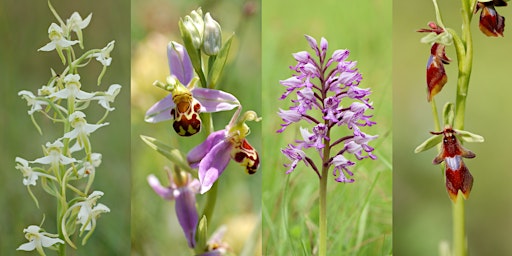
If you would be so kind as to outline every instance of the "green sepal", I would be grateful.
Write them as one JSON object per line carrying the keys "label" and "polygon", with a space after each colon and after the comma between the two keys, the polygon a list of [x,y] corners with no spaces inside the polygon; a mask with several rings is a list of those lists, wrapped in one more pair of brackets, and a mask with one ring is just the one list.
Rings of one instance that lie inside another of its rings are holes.
{"label": "green sepal", "polygon": [[229,52],[233,37],[234,37],[234,32],[228,39],[224,45],[223,46],[216,58],[209,72],[208,80],[208,88],[215,88],[216,85],[221,76],[223,70],[229,54]]}
{"label": "green sepal", "polygon": [[416,147],[414,151],[415,153],[419,153],[427,150],[437,145],[437,144],[441,143],[442,139],[442,134],[438,134],[440,135],[434,135],[429,138],[422,143],[417,147]]}
{"label": "green sepal", "polygon": [[207,229],[207,219],[205,215],[202,215],[202,216],[198,224],[196,232],[196,240],[197,242],[195,247],[195,251],[198,255],[204,252],[207,247],[208,236]]}
{"label": "green sepal", "polygon": [[478,142],[484,142],[484,137],[480,135],[472,133],[467,131],[461,130],[455,130],[457,135],[459,135],[460,139],[466,142],[471,142],[469,143]]}
{"label": "green sepal", "polygon": [[179,150],[170,146],[169,146],[158,140],[154,138],[142,135],[141,134],[141,139],[149,146],[156,151],[164,156],[180,168],[190,173],[192,172],[192,171],[187,162]]}
{"label": "green sepal", "polygon": [[444,105],[443,110],[443,118],[445,126],[448,125],[451,127],[453,126],[454,114],[454,108],[452,103],[448,102]]}

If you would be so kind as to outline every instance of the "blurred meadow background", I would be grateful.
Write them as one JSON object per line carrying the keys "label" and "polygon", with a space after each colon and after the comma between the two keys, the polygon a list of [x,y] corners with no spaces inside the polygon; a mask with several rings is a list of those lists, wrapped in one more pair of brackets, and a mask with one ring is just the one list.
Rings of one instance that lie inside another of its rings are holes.
{"label": "blurred meadow background", "polygon": [[[20,171],[15,168],[15,157],[19,156],[31,161],[42,156],[41,146],[49,141],[53,142],[59,136],[62,126],[53,124],[40,114],[34,114],[44,134],[40,136],[27,113],[29,109],[27,102],[16,94],[21,90],[28,90],[34,92],[50,79],[50,68],[54,68],[59,74],[64,69],[56,52],[40,52],[36,50],[48,43],[48,28],[52,22],[58,23],[49,9],[46,1],[0,1],[0,33],[4,36],[0,43],[0,94],[3,98],[0,102],[0,119],[4,123],[0,129],[0,160],[3,164],[0,173],[0,205],[2,212],[0,216],[0,255],[15,255],[17,247],[27,241],[24,236],[23,229],[30,225],[39,225],[45,215],[44,227],[48,232],[56,233],[55,218],[55,200],[41,189],[40,182],[32,190],[39,200],[41,209],[37,208],[22,181],[23,177]],[[116,41],[114,50],[111,54],[113,60],[105,75],[99,88],[95,85],[97,77],[103,67],[94,60],[85,68],[80,69],[82,89],[88,91],[105,90],[114,82],[123,86],[113,106],[117,109],[108,116],[109,125],[98,130],[90,138],[95,151],[103,154],[101,167],[97,168],[93,190],[99,190],[105,193],[100,202],[108,206],[112,212],[101,215],[94,233],[86,245],[76,250],[68,249],[68,255],[129,255],[130,184],[129,91],[129,60],[129,3],[125,1],[71,1],[53,0],[52,4],[63,19],[69,18],[73,11],[78,11],[84,19],[92,11],[92,19],[88,27],[83,30],[85,49],[102,48],[112,40]],[[88,119],[98,120],[105,111],[94,102],[86,113]],[[17,254],[29,255],[34,253],[21,252]],[[53,255],[51,251],[47,250],[48,255]]]}
{"label": "blurred meadow background", "polygon": [[[169,183],[163,166],[173,167],[171,162],[145,144],[139,136],[144,135],[156,138],[180,149],[183,155],[206,138],[207,134],[203,131],[191,137],[183,138],[177,135],[172,127],[172,120],[154,124],[144,123],[144,115],[148,108],[169,93],[152,85],[155,80],[164,81],[169,74],[166,48],[170,40],[182,43],[178,26],[179,19],[201,6],[204,14],[209,11],[213,18],[221,24],[224,40],[235,31],[235,36],[221,80],[217,88],[234,94],[241,102],[244,110],[255,110],[261,117],[261,3],[257,1],[176,1],[158,0],[138,1],[132,0],[131,26],[132,30],[132,89],[131,94],[132,110],[131,114],[132,128],[132,161],[133,179],[131,196],[132,200],[132,255],[186,255],[190,253],[184,236],[175,214],[174,202],[165,201],[150,188],[146,179],[149,174],[155,174],[166,187]],[[227,225],[227,231],[224,238],[236,255],[241,255],[246,242],[256,245],[257,250],[254,255],[261,255],[260,225],[261,193],[261,175],[265,171],[262,167],[255,175],[247,175],[243,167],[232,161],[219,180],[217,203],[212,219],[208,220],[210,236],[220,225]],[[252,133],[246,138],[261,155],[261,123],[248,122]],[[235,110],[213,114],[215,130],[225,129]],[[203,208],[206,197],[198,195],[199,212]],[[255,238],[249,239],[252,232],[256,232]]]}
{"label": "blurred meadow background", "polygon": [[[429,132],[434,130],[430,104],[426,100],[425,68],[430,52],[430,45],[421,44],[419,40],[425,35],[415,32],[418,28],[426,28],[429,21],[435,21],[435,12],[431,1],[418,1],[394,0],[393,5],[393,57],[394,161],[394,189],[393,193],[394,241],[394,255],[439,255],[438,248],[441,242],[452,242],[452,204],[447,194],[444,181],[444,175],[440,167],[432,165],[432,160],[437,154],[435,148],[419,154],[413,154],[414,148],[430,136]],[[512,91],[509,74],[512,63],[512,44],[510,20],[512,10],[510,6],[495,8],[499,13],[506,17],[506,26],[503,38],[490,38],[481,33],[478,26],[480,12],[473,16],[471,27],[473,36],[474,51],[473,68],[467,99],[465,129],[485,137],[485,143],[465,143],[465,147],[476,153],[476,158],[464,160],[474,178],[474,184],[470,197],[466,202],[466,226],[469,255],[512,255],[512,245],[510,241],[510,231],[512,227],[512,192],[509,183],[512,178],[509,156],[512,139],[510,132],[512,102],[510,98]],[[448,82],[436,97],[437,107],[440,112],[446,101],[454,102],[457,76],[457,63],[454,49],[451,45],[447,50],[447,56],[453,60],[450,65],[445,65],[448,77]],[[460,1],[438,1],[445,24],[460,33]]]}
{"label": "blurred meadow background", "polygon": [[349,49],[351,53],[348,60],[357,60],[359,70],[363,75],[362,88],[371,88],[372,92],[371,99],[374,104],[374,120],[378,125],[362,129],[369,134],[378,134],[379,138],[369,144],[375,147],[376,161],[367,160],[360,162],[353,168],[355,183],[349,184],[340,184],[334,181],[334,176],[329,176],[328,187],[328,255],[392,255],[392,196],[391,165],[392,157],[391,140],[391,0],[347,1],[323,0],[308,4],[288,1],[263,1],[263,37],[262,41],[263,55],[263,130],[262,171],[263,175],[262,193],[263,201],[262,211],[263,219],[263,255],[310,255],[317,243],[318,221],[318,194],[319,182],[315,173],[301,162],[291,175],[285,175],[287,168],[282,165],[289,162],[279,150],[300,137],[299,126],[310,127],[306,122],[290,126],[281,134],[275,134],[282,122],[277,113],[279,108],[287,108],[290,104],[289,100],[282,101],[278,100],[286,88],[278,82],[291,76],[292,72],[288,67],[296,64],[291,53],[306,50],[312,52],[303,34],[308,34],[319,40],[324,36],[329,42],[328,56],[336,49]]}

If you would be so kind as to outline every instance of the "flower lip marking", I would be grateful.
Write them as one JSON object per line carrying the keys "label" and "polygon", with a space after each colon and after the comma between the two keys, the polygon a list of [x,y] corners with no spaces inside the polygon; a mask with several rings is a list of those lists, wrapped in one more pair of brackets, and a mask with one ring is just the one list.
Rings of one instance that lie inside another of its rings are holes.
{"label": "flower lip marking", "polygon": [[201,125],[201,120],[199,116],[201,105],[197,100],[193,98],[191,93],[188,89],[181,85],[177,85],[173,90],[172,95],[173,102],[175,103],[176,107],[171,110],[171,114],[174,118],[173,127],[176,132],[181,136],[191,136],[195,134],[200,131]]}
{"label": "flower lip marking", "polygon": [[443,142],[441,152],[433,159],[433,164],[439,164],[444,161],[445,163],[446,186],[450,199],[454,202],[456,202],[459,189],[462,193],[464,199],[468,199],[473,183],[473,177],[464,163],[462,158],[474,158],[476,155],[472,152],[462,147],[455,136],[456,132],[451,127],[447,127],[441,132],[430,132],[435,135],[443,135]]}

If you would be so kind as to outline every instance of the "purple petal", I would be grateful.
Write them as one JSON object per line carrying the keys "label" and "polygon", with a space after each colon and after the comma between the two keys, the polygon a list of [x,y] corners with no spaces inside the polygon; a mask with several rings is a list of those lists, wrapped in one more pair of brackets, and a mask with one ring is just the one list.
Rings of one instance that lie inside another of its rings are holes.
{"label": "purple petal", "polygon": [[198,215],[196,207],[196,202],[195,193],[189,189],[185,188],[181,191],[180,196],[176,199],[176,203],[175,207],[178,220],[182,228],[190,248],[195,248],[195,239],[196,227],[198,223]]}
{"label": "purple petal", "polygon": [[220,130],[210,134],[205,141],[191,150],[187,155],[187,160],[191,167],[193,168],[197,168],[201,160],[205,157],[207,153],[211,151],[214,146],[220,142],[225,139],[225,130]]}
{"label": "purple petal", "polygon": [[170,113],[172,109],[176,106],[172,98],[172,94],[170,94],[164,98],[156,103],[152,106],[150,108],[146,113],[145,117],[145,121],[151,123],[155,123],[171,119],[173,118]]}
{"label": "purple petal", "polygon": [[176,76],[183,85],[187,85],[191,81],[194,74],[192,64],[189,56],[185,48],[181,44],[174,42],[170,42],[167,47],[169,67],[170,67],[170,74]]}
{"label": "purple petal", "polygon": [[333,54],[332,53],[332,58],[337,62],[341,62],[346,60],[346,59],[349,55],[350,54],[349,50],[335,50]]}
{"label": "purple petal", "polygon": [[175,199],[174,195],[175,189],[172,189],[167,187],[163,187],[157,178],[153,175],[149,175],[147,178],[147,180],[149,184],[156,193],[163,198],[167,200],[173,200]]}
{"label": "purple petal", "polygon": [[222,173],[228,164],[231,157],[232,144],[228,141],[224,140],[214,146],[210,152],[202,159],[199,165],[198,173],[201,184],[201,194],[207,192]]}
{"label": "purple petal", "polygon": [[300,52],[299,52],[292,54],[295,59],[299,62],[303,63],[307,63],[309,60],[310,56],[308,52],[306,51],[302,51]]}
{"label": "purple petal", "polygon": [[201,112],[205,112],[207,113],[223,111],[231,110],[235,108],[241,106],[237,98],[231,94],[218,90],[202,88],[195,88],[191,90],[193,97],[199,101],[201,105]]}
{"label": "purple petal", "polygon": [[320,51],[318,47],[317,41],[312,37],[308,35],[305,35],[306,39],[308,42],[308,43],[312,49],[316,51],[317,56],[320,56]]}

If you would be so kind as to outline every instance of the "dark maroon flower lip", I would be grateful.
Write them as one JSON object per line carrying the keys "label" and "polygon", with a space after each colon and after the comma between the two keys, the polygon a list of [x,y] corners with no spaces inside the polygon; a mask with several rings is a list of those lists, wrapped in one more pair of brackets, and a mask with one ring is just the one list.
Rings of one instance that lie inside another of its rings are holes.
{"label": "dark maroon flower lip", "polygon": [[482,33],[488,36],[492,37],[496,37],[503,36],[505,24],[505,19],[503,16],[499,15],[494,6],[505,6],[508,4],[502,0],[494,0],[496,1],[482,2],[477,2],[475,10],[475,14],[479,10],[481,10],[480,16],[479,27]]}
{"label": "dark maroon flower lip", "polygon": [[468,199],[473,183],[473,177],[463,161],[463,158],[473,158],[477,155],[461,146],[456,136],[455,137],[456,131],[450,127],[446,127],[442,132],[430,132],[433,134],[443,134],[443,141],[440,154],[433,159],[433,164],[439,164],[444,161],[445,163],[446,186],[450,199],[454,202],[456,202],[459,190],[461,191],[464,199]]}

